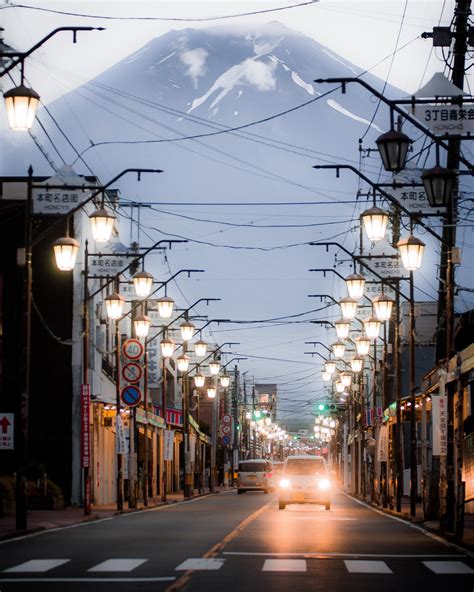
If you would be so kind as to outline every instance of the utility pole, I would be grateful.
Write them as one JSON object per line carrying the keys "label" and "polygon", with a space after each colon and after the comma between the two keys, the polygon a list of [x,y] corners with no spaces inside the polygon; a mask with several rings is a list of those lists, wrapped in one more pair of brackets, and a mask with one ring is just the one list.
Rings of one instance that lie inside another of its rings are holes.
{"label": "utility pole", "polygon": [[[458,214],[458,199],[457,195],[458,183],[456,178],[452,199],[448,203],[446,214],[443,224],[438,301],[438,327],[436,349],[436,358],[438,362],[445,361],[447,366],[454,351],[454,292],[455,282],[452,252],[456,242],[456,231],[455,226]],[[456,509],[464,500],[457,499],[462,495],[462,429],[456,429],[456,438],[454,431],[454,398],[447,388],[448,400],[448,442],[447,457],[440,460],[442,473],[446,471],[447,481],[440,481],[440,491],[441,507],[447,509],[440,516],[442,529],[452,532],[459,529],[455,516],[463,516]],[[449,46],[454,38],[453,53],[452,83],[462,91],[464,87],[467,48],[470,30],[469,19],[471,12],[471,0],[457,0],[454,13],[454,23]],[[449,170],[458,171],[460,164],[461,139],[450,139],[446,166]],[[436,31],[424,35],[435,38]]]}
{"label": "utility pole", "polygon": [[[252,459],[256,458],[256,433],[255,427],[252,431],[252,437],[253,435],[252,444]],[[254,419],[255,415],[255,384],[253,384],[252,387],[252,416]]]}
{"label": "utility pole", "polygon": [[239,457],[239,438],[238,427],[239,423],[238,412],[238,386],[239,374],[237,364],[234,367],[234,376],[232,392],[232,404],[233,426],[233,434],[232,457],[232,484],[234,484],[234,477],[236,470],[237,472]]}

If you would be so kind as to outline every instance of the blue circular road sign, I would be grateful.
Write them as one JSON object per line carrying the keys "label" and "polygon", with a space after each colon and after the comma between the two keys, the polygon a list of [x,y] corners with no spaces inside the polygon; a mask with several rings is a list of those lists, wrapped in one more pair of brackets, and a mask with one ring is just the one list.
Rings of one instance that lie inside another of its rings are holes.
{"label": "blue circular road sign", "polygon": [[124,404],[128,406],[135,406],[141,401],[142,395],[141,390],[136,386],[132,385],[128,385],[121,389],[121,399]]}

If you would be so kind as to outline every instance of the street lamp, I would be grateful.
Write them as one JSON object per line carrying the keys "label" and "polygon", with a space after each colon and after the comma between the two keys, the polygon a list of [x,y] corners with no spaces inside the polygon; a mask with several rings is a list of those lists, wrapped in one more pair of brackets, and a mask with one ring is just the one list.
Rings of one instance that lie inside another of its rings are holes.
{"label": "street lamp", "polygon": [[330,375],[331,375],[335,372],[336,366],[336,362],[333,360],[326,360],[324,363],[325,368],[325,372],[326,372]]}
{"label": "street lamp", "polygon": [[322,378],[324,382],[327,382],[331,380],[331,373],[328,372],[324,370],[323,372],[322,370]]}
{"label": "street lamp", "polygon": [[341,381],[336,381],[335,384],[336,392],[338,393],[342,393],[344,392],[345,388]]}
{"label": "street lamp", "polygon": [[381,321],[375,317],[370,317],[363,320],[365,332],[369,339],[376,339],[379,337],[381,325]]}
{"label": "street lamp", "polygon": [[33,89],[27,87],[22,83],[21,85],[4,93],[5,105],[9,126],[13,131],[28,131],[31,129],[35,116],[40,97]]}
{"label": "street lamp", "polygon": [[339,358],[343,357],[345,350],[345,344],[341,342],[336,342],[332,344],[332,346],[333,352],[336,357]]}
{"label": "street lamp", "polygon": [[194,383],[196,388],[201,388],[204,386],[205,382],[205,376],[199,372],[194,377]]}
{"label": "street lamp", "polygon": [[412,140],[407,135],[402,132],[392,129],[377,138],[376,142],[385,170],[391,172],[398,172],[404,169],[409,146]]}
{"label": "street lamp", "polygon": [[382,293],[375,297],[372,301],[373,306],[376,317],[381,321],[386,321],[390,320],[392,310],[394,301],[391,297],[383,293]]}
{"label": "street lamp", "polygon": [[134,274],[132,278],[136,295],[140,298],[146,298],[150,295],[152,288],[154,279],[152,274],[151,274],[143,270]]}
{"label": "street lamp", "polygon": [[351,370],[355,373],[359,373],[362,369],[363,363],[363,358],[359,356],[354,356],[350,361],[351,366]]}
{"label": "street lamp", "polygon": [[209,368],[210,374],[214,376],[218,375],[218,374],[220,370],[220,363],[216,360],[214,360],[209,363]]}
{"label": "street lamp", "polygon": [[216,396],[216,388],[213,386],[209,386],[211,387],[207,387],[207,395],[209,399],[214,399]]}
{"label": "street lamp", "polygon": [[157,307],[159,316],[163,319],[167,319],[171,317],[173,313],[174,302],[169,296],[165,296],[157,300]]}
{"label": "street lamp", "polygon": [[370,346],[371,344],[370,340],[366,337],[359,337],[355,339],[357,354],[360,356],[364,356],[368,354],[370,350]]}
{"label": "street lamp", "polygon": [[53,244],[53,248],[56,264],[59,270],[64,271],[71,271],[74,267],[79,249],[79,242],[71,237],[64,237],[56,240]]}
{"label": "street lamp", "polygon": [[220,377],[220,381],[221,387],[226,388],[228,388],[230,383],[230,377],[226,373],[221,376]]}
{"label": "street lamp", "polygon": [[339,339],[345,339],[348,337],[350,328],[350,323],[349,321],[344,319],[340,319],[334,323],[335,325],[336,332]]}
{"label": "street lamp", "polygon": [[203,357],[206,355],[207,349],[207,343],[201,339],[197,341],[194,343],[195,355],[198,357]]}
{"label": "street lamp", "polygon": [[415,271],[420,269],[425,246],[425,243],[413,235],[405,237],[398,241],[397,248],[399,249],[403,265],[407,271]]}
{"label": "street lamp", "polygon": [[388,214],[383,210],[375,206],[364,211],[361,216],[364,227],[369,240],[374,242],[382,240],[385,236],[388,220]]}
{"label": "street lamp", "polygon": [[149,317],[145,315],[141,315],[136,317],[133,322],[136,336],[140,338],[145,338],[148,336],[149,330],[151,323],[151,321]]}
{"label": "street lamp", "polygon": [[176,361],[177,363],[178,370],[183,373],[187,372],[189,367],[190,360],[188,356],[184,353],[178,357]]}
{"label": "street lamp", "polygon": [[358,300],[363,297],[366,279],[362,274],[355,273],[348,276],[345,280],[349,295],[352,298]]}
{"label": "street lamp", "polygon": [[352,374],[349,372],[344,372],[340,373],[340,381],[344,387],[350,387],[352,380]]}
{"label": "street lamp", "polygon": [[446,207],[452,198],[454,186],[456,179],[456,174],[451,170],[438,165],[430,169],[426,170],[422,173],[421,177],[429,204],[435,208]]}
{"label": "street lamp", "polygon": [[191,340],[194,334],[195,330],[195,326],[191,323],[189,321],[185,321],[180,325],[181,337],[184,342],[187,342]]}
{"label": "street lamp", "polygon": [[341,308],[341,312],[343,319],[350,320],[354,319],[356,314],[357,308],[358,303],[356,299],[346,297],[339,300],[339,304]]}
{"label": "street lamp", "polygon": [[95,241],[99,243],[105,243],[110,239],[116,217],[112,212],[103,207],[101,207],[93,212],[90,216],[91,227],[92,235]]}
{"label": "street lamp", "polygon": [[175,347],[175,343],[171,340],[166,337],[160,341],[160,345],[162,357],[166,359],[167,358],[171,358],[173,355]]}
{"label": "street lamp", "polygon": [[108,318],[112,320],[118,320],[122,315],[125,299],[121,295],[117,293],[113,293],[105,298],[105,302],[107,314]]}

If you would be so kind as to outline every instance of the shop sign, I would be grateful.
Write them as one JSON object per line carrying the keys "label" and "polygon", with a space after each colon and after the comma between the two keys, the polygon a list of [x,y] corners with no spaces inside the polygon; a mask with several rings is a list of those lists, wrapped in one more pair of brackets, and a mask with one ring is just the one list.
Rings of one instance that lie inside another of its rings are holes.
{"label": "shop sign", "polygon": [[164,430],[164,453],[163,457],[164,461],[173,461],[174,443],[174,430]]}
{"label": "shop sign", "polygon": [[428,104],[417,108],[415,112],[416,117],[433,133],[439,135],[461,135],[474,133],[474,107],[468,104],[458,105],[445,105]]}
{"label": "shop sign", "polygon": [[84,383],[81,387],[81,466],[84,468],[90,468],[90,415],[89,417],[90,409],[90,385]]}
{"label": "shop sign", "polygon": [[432,396],[432,414],[433,436],[433,456],[445,457],[447,453],[447,396],[442,394]]}

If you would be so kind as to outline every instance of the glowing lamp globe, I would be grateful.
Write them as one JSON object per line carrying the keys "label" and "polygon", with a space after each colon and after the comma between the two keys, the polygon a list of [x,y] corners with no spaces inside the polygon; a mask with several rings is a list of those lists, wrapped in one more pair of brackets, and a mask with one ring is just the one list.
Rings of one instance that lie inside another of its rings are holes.
{"label": "glowing lamp globe", "polygon": [[4,93],[5,105],[8,122],[11,129],[15,131],[29,131],[32,127],[40,97],[33,89],[26,87],[23,84]]}
{"label": "glowing lamp globe", "polygon": [[361,274],[350,274],[345,280],[349,295],[352,298],[358,300],[364,295],[364,290],[366,281],[365,277]]}
{"label": "glowing lamp globe", "polygon": [[350,329],[350,321],[349,321],[345,319],[341,319],[337,321],[336,320],[335,325],[337,336],[340,339],[345,339],[348,337]]}
{"label": "glowing lamp globe", "polygon": [[92,235],[95,241],[99,243],[105,243],[110,239],[116,217],[112,212],[104,208],[99,208],[93,212],[90,216]]}
{"label": "glowing lamp globe", "polygon": [[372,300],[375,316],[381,321],[386,321],[390,320],[394,301],[391,297],[383,293],[380,294]]}
{"label": "glowing lamp globe", "polygon": [[350,320],[354,319],[356,314],[358,301],[355,299],[348,297],[346,297],[339,300],[339,304],[341,308],[341,313],[344,320]]}
{"label": "glowing lamp globe", "polygon": [[149,317],[145,315],[141,315],[136,317],[133,322],[136,336],[140,338],[145,338],[148,336],[149,330],[151,323],[151,321]]}
{"label": "glowing lamp globe", "polygon": [[195,330],[195,326],[191,323],[188,321],[184,321],[180,326],[181,336],[182,340],[186,342],[191,340],[194,334]]}
{"label": "glowing lamp globe", "polygon": [[175,345],[173,341],[168,338],[163,338],[160,342],[161,353],[163,357],[163,358],[168,359],[172,357],[174,353]]}
{"label": "glowing lamp globe", "polygon": [[403,265],[407,271],[416,271],[421,267],[425,244],[418,238],[411,235],[401,239],[397,244],[401,257]]}
{"label": "glowing lamp globe", "polygon": [[385,236],[388,220],[388,213],[377,207],[373,207],[363,212],[361,216],[366,233],[369,240],[375,242],[382,240]]}
{"label": "glowing lamp globe", "polygon": [[57,267],[62,271],[71,271],[74,267],[79,249],[80,245],[78,241],[70,237],[64,237],[55,241],[53,245],[53,250]]}
{"label": "glowing lamp globe", "polygon": [[106,309],[108,318],[112,320],[118,320],[122,315],[125,300],[119,293],[115,293],[106,297],[105,300]]}
{"label": "glowing lamp globe", "polygon": [[145,271],[139,271],[134,274],[132,279],[134,286],[135,292],[137,297],[142,298],[146,298],[150,295],[152,288],[154,279],[152,274]]}
{"label": "glowing lamp globe", "polygon": [[173,313],[174,301],[170,298],[167,295],[157,300],[157,304],[158,314],[162,319],[167,319],[171,317]]}
{"label": "glowing lamp globe", "polygon": [[203,357],[206,355],[207,349],[207,344],[204,340],[199,340],[194,343],[195,355],[198,357]]}

